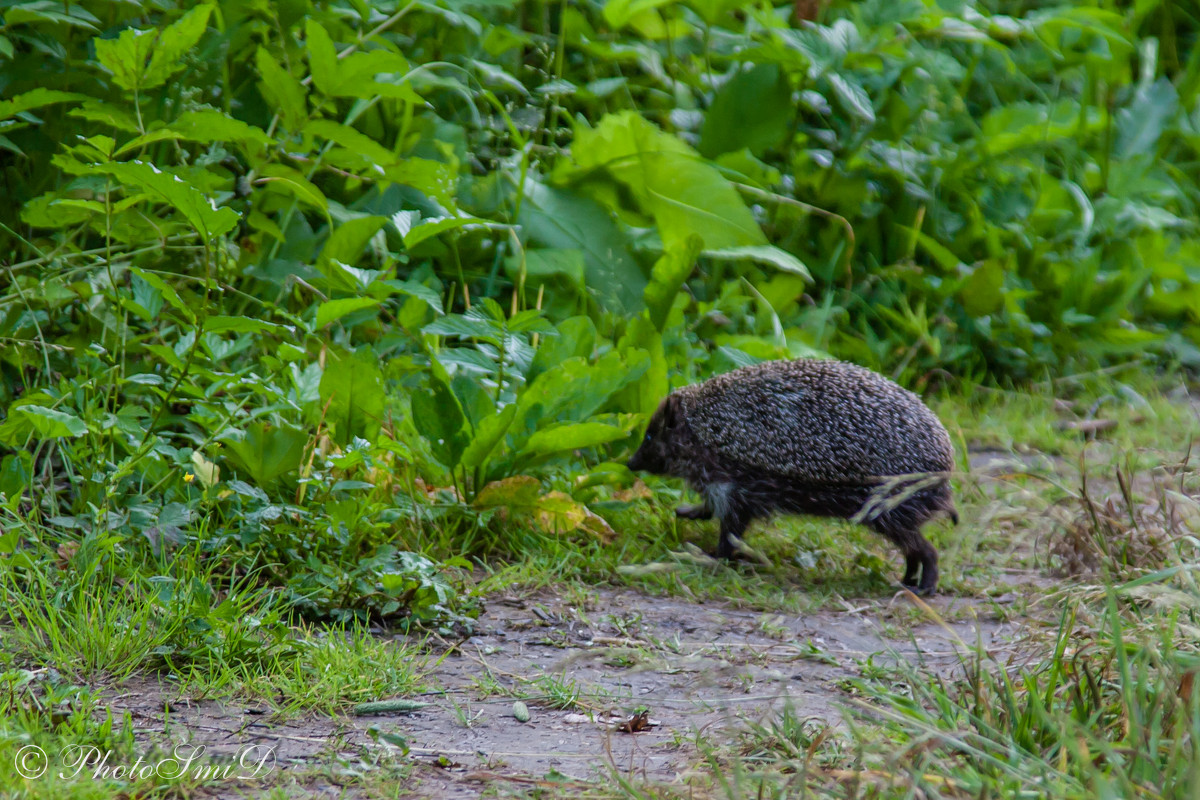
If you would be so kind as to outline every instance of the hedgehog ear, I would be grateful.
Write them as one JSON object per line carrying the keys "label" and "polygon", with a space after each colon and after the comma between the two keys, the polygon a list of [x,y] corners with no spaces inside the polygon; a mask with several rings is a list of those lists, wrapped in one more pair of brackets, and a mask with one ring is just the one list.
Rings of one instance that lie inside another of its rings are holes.
{"label": "hedgehog ear", "polygon": [[665,429],[673,429],[676,425],[680,417],[680,398],[675,394],[670,394],[663,402],[663,420]]}

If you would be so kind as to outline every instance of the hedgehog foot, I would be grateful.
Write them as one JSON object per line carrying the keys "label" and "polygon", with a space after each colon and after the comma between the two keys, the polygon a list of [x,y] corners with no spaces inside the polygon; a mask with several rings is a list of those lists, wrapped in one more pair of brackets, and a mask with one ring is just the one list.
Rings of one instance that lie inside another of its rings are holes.
{"label": "hedgehog foot", "polygon": [[675,509],[676,516],[683,519],[698,520],[707,520],[713,518],[713,512],[706,504],[699,504],[695,505],[681,505]]}

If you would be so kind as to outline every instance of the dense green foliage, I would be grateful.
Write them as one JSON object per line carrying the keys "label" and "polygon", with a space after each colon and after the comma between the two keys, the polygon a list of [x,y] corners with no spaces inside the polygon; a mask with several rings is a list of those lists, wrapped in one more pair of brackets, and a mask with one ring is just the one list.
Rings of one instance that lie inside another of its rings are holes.
{"label": "dense green foliage", "polygon": [[54,535],[116,552],[145,540],[154,554],[187,539],[284,587],[297,608],[335,616],[443,613],[454,592],[422,553],[449,539],[470,554],[509,547],[497,533],[516,521],[548,533],[612,534],[600,512],[627,505],[628,471],[610,462],[668,387],[760,358],[825,352],[853,359],[918,384],[936,369],[974,378],[1020,378],[1145,355],[1188,363],[1197,361],[1200,255],[1194,242],[1200,70],[1194,12],[1169,2],[1029,8],[1016,4],[884,2],[759,6],[721,0],[538,4],[449,1],[436,4],[215,3],[181,11],[168,4],[8,3],[0,33],[0,153],[6,202],[0,213],[0,482],[7,551]]}

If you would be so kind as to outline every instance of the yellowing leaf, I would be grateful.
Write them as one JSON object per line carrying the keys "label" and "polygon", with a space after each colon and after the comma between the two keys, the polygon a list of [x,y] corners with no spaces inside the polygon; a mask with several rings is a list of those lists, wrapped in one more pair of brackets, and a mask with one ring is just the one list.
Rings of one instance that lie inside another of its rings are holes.
{"label": "yellowing leaf", "polygon": [[219,482],[220,476],[220,468],[215,464],[207,459],[198,451],[193,451],[191,458],[195,475],[205,487],[210,487]]}

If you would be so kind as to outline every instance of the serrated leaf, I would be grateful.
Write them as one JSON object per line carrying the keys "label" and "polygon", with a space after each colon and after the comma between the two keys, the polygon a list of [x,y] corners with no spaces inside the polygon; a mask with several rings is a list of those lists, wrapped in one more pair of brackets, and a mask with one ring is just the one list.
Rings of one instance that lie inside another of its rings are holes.
{"label": "serrated leaf", "polygon": [[875,111],[865,90],[857,84],[852,83],[840,75],[832,72],[826,75],[837,98],[844,109],[869,124],[873,124],[876,119]]}
{"label": "serrated leaf", "polygon": [[133,91],[141,86],[145,67],[155,45],[156,36],[154,30],[142,30],[127,28],[115,39],[96,39],[94,43],[97,59],[103,67],[113,75],[113,79],[120,87]]}
{"label": "serrated leaf", "polygon": [[205,32],[213,6],[206,4],[197,6],[160,32],[154,45],[152,58],[143,76],[140,88],[151,88],[164,84],[169,77],[183,66],[181,62],[184,55],[196,45]]}
{"label": "serrated leaf", "polygon": [[40,439],[67,437],[80,437],[88,432],[87,425],[76,415],[36,405],[18,405],[14,410],[25,416],[31,423],[37,435]]}
{"label": "serrated leaf", "polygon": [[317,136],[337,144],[362,157],[371,164],[376,172],[382,172],[384,167],[393,164],[399,160],[397,155],[370,137],[351,127],[326,119],[311,121],[304,126],[304,134]]}
{"label": "serrated leaf", "polygon": [[240,333],[275,332],[285,333],[289,330],[286,326],[264,320],[241,316],[212,315],[205,318],[203,329],[205,333],[225,333],[229,332]]}
{"label": "serrated leaf", "polygon": [[282,67],[265,48],[259,47],[256,53],[256,66],[259,74],[262,78],[258,85],[263,95],[283,120],[286,129],[294,131],[301,128],[308,114],[307,109],[305,92],[300,82]]}
{"label": "serrated leaf", "polygon": [[384,280],[380,282],[394,291],[422,300],[439,315],[444,313],[441,295],[433,289],[415,281]]}
{"label": "serrated leaf", "polygon": [[338,89],[337,60],[337,53],[333,42],[328,33],[316,20],[310,18],[306,20],[305,36],[310,72],[315,86],[326,95],[333,96]]}
{"label": "serrated leaf", "polygon": [[174,174],[165,172],[150,164],[135,160],[128,162],[110,163],[97,168],[111,174],[124,183],[133,184],[154,197],[164,200],[182,214],[187,221],[206,241],[227,233],[237,225],[238,213],[227,207],[217,207],[213,200]]}

